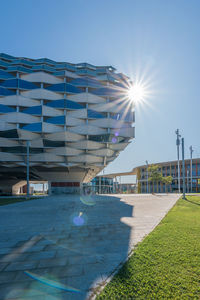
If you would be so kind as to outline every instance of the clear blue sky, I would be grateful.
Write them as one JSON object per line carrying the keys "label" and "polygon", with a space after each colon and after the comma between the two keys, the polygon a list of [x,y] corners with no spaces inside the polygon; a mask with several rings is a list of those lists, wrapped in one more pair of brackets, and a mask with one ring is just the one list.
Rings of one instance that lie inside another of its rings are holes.
{"label": "clear blue sky", "polygon": [[129,76],[144,76],[144,80],[150,82],[152,93],[147,104],[136,109],[136,138],[116,160],[106,168],[105,173],[127,171],[138,165],[143,164],[147,158],[149,163],[176,159],[175,129],[179,127],[185,138],[186,156],[190,155],[188,148],[192,144],[195,150],[194,156],[200,156],[199,120],[200,108],[199,84],[200,74],[200,0],[170,0],[166,1],[158,0],[62,0],[1,0],[0,21],[0,51],[16,56],[25,56],[34,58],[45,57],[52,59],[77,63],[82,62],[87,62],[97,65],[112,65]]}

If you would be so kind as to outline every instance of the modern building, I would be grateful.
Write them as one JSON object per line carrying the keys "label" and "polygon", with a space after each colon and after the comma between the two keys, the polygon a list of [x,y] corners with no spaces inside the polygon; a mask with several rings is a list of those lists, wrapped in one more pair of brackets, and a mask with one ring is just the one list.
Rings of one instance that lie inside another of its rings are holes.
{"label": "modern building", "polygon": [[[154,165],[159,165],[159,169],[163,177],[164,176],[172,176],[172,183],[169,185],[163,184],[162,182],[154,183],[147,181],[148,176],[147,165],[140,166],[132,170],[137,174],[138,192],[143,193],[147,193],[147,192],[151,193],[153,192],[157,193],[174,192],[178,192],[178,172],[177,161],[170,161],[168,162],[162,162]],[[185,159],[185,180],[186,192],[190,193],[191,192],[195,193],[200,191],[200,158],[192,159],[192,191],[191,188],[191,172],[190,159]],[[180,188],[183,192],[183,178],[182,165],[182,161],[180,161]]]}
{"label": "modern building", "polygon": [[[178,192],[178,164],[177,160],[173,161],[156,163],[153,165],[159,165],[159,170],[163,176],[172,176],[172,183],[168,186],[162,182],[154,183],[148,181],[148,177],[149,177],[147,165],[144,165],[133,168],[132,171],[109,174],[104,175],[108,178],[113,179],[113,182],[117,182],[117,179],[125,176],[129,176],[136,175],[137,191],[139,193],[151,193],[156,192],[154,193]],[[191,193],[195,193],[200,192],[200,158],[193,158],[192,161],[192,177],[191,174],[191,160],[186,158],[185,162],[185,182],[186,192]],[[182,164],[180,160],[180,187],[181,193],[183,190]],[[192,178],[192,186],[191,183],[191,176]]]}
{"label": "modern building", "polygon": [[83,193],[89,193],[87,192],[94,194],[108,194],[135,193],[136,191],[136,184],[132,183],[122,183],[111,177],[104,175],[100,175],[93,178],[91,182],[86,184],[83,184]]}
{"label": "modern building", "polygon": [[19,57],[15,57],[5,54],[0,54],[0,189],[1,193],[10,193],[18,187],[26,178],[27,152],[26,143],[30,140],[30,181],[49,181],[49,191],[53,193],[72,192],[79,192],[81,183],[88,182],[107,165],[116,158],[119,154],[129,143],[134,136],[134,118],[133,105],[126,95],[130,84],[129,78],[123,74],[118,72],[111,66],[96,66],[86,63],[75,64],[64,62],[57,62],[46,58],[34,59]]}

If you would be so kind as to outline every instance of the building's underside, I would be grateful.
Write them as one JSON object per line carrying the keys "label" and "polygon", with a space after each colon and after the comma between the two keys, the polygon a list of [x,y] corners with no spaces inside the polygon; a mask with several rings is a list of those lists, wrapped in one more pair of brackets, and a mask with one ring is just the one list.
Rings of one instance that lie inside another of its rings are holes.
{"label": "building's underside", "polygon": [[120,73],[116,73],[114,68],[110,66],[94,66],[86,63],[74,64],[63,62],[57,62],[47,59],[38,59],[18,58],[4,54],[0,54],[0,193],[10,193],[14,184],[26,180],[27,149],[26,144],[30,140],[30,180],[39,181],[44,180],[49,182],[51,192],[77,192],[81,182],[88,182],[108,164],[116,158],[121,150],[125,148],[134,136],[134,129],[132,125],[134,121],[134,114],[132,105],[127,96],[127,90],[130,83],[128,78]]}

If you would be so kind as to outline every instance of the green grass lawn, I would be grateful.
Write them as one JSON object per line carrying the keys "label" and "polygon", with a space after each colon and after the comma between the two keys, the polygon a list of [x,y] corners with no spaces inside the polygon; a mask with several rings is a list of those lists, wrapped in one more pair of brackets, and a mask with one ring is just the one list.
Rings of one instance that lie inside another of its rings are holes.
{"label": "green grass lawn", "polygon": [[0,199],[0,206],[7,205],[15,203],[27,201],[37,199],[41,198],[39,197],[31,197],[28,199],[25,198],[27,197],[14,197],[6,198],[8,197],[4,198],[3,197],[1,198]]}
{"label": "green grass lawn", "polygon": [[97,298],[98,299],[174,299],[200,299],[200,196],[187,196],[188,201],[180,199],[154,231],[147,236],[138,246],[131,257],[114,277]]}

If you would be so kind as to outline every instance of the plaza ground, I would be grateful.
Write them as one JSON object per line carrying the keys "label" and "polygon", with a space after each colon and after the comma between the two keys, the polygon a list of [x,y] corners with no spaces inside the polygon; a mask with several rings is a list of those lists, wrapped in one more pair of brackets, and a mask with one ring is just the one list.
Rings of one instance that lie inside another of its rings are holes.
{"label": "plaza ground", "polygon": [[70,195],[51,196],[31,201],[17,203],[0,207],[0,225],[1,229],[0,238],[0,299],[40,300],[46,299],[50,300],[57,299],[85,299],[95,291],[97,286],[106,280],[118,266],[126,260],[128,254],[135,245],[151,232],[177,200],[179,195],[114,195],[85,197]]}

